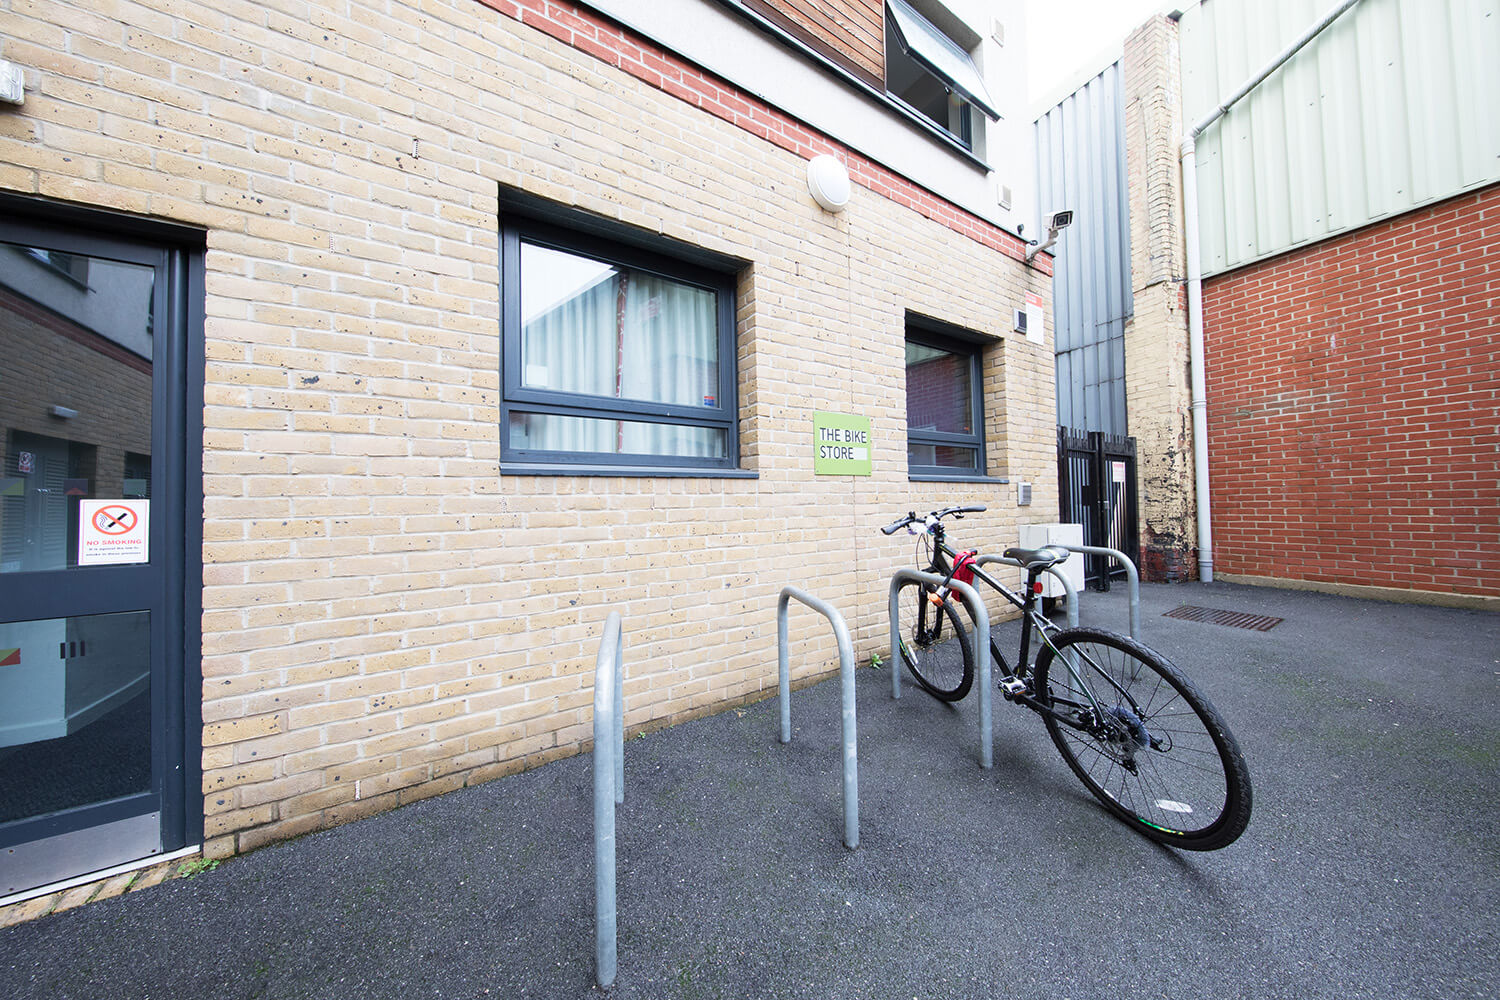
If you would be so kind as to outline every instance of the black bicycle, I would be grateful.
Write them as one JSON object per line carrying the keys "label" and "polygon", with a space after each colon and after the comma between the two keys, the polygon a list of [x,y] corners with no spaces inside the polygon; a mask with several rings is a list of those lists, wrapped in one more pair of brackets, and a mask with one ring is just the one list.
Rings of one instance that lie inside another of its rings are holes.
{"label": "black bicycle", "polygon": [[[1013,670],[992,638],[990,652],[1003,698],[1036,712],[1070,768],[1108,809],[1155,840],[1183,849],[1206,851],[1226,847],[1244,832],[1251,816],[1252,794],[1249,773],[1235,739],[1208,699],[1164,656],[1128,636],[1092,628],[1061,629],[1038,611],[1039,575],[1071,554],[1061,547],[1008,548],[1003,555],[1026,569],[1025,594],[1016,594],[977,565],[978,550],[957,551],[948,545],[943,520],[986,511],[982,504],[907,515],[880,530],[888,536],[905,527],[919,535],[927,573],[943,578],[940,584],[904,582],[898,593],[900,658],[923,688],[942,701],[957,702],[971,690],[974,674],[973,632],[960,617],[952,581],[985,583],[1022,612],[1022,629],[1017,662]],[[1033,629],[1040,640],[1034,665],[1029,654]]]}

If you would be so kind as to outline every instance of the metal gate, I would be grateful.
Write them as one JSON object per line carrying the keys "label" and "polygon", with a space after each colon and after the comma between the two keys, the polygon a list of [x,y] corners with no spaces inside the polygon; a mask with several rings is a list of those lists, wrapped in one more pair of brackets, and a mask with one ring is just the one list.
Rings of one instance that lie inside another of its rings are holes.
{"label": "metal gate", "polygon": [[[1136,479],[1136,441],[1132,438],[1058,427],[1058,450],[1060,512],[1061,522],[1083,524],[1083,544],[1118,549],[1139,565],[1138,503]],[[1106,556],[1088,555],[1086,559],[1086,584],[1102,591],[1108,590],[1112,576],[1124,576],[1125,570],[1116,560]]]}

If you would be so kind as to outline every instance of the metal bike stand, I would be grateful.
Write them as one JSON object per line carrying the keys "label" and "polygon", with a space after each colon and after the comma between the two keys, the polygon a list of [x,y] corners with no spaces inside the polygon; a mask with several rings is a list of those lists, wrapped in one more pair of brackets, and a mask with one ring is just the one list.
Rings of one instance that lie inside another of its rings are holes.
{"label": "metal bike stand", "polygon": [[843,771],[842,788],[844,815],[844,844],[851,849],[858,847],[859,833],[857,766],[857,746],[854,661],[853,649],[847,628],[841,615],[831,605],[792,586],[787,586],[781,591],[777,607],[779,700],[781,732],[779,741],[785,744],[791,741],[788,618],[789,603],[793,598],[827,618],[833,627],[839,650],[842,708],[841,722]]}
{"label": "metal bike stand", "polygon": [[596,980],[601,987],[611,986],[615,980],[617,960],[615,807],[623,802],[623,647],[621,615],[611,611],[606,621],[596,662],[593,722],[595,866],[596,910]]}
{"label": "metal bike stand", "polygon": [[[983,601],[971,585],[952,579],[946,583],[962,599],[974,624],[975,655],[978,662],[978,676],[980,715],[980,763],[983,768],[992,768],[993,750],[991,671],[989,616]],[[901,639],[898,622],[898,591],[903,582],[915,582],[939,588],[945,584],[945,577],[910,569],[898,569],[893,576],[890,585],[888,604],[892,661],[892,696],[897,699],[901,698],[900,673],[904,661],[901,656]]]}
{"label": "metal bike stand", "polygon": [[[1079,623],[1079,603],[1077,593],[1068,577],[1055,566],[1045,567],[1044,571],[1057,578],[1064,588],[1066,599],[1066,610],[1069,628],[1076,628]],[[1001,555],[983,555],[974,560],[977,567],[992,564],[1001,564],[1025,570],[1024,565],[1018,561]],[[1052,547],[1064,547],[1056,545]]]}
{"label": "metal bike stand", "polygon": [[[1074,552],[1107,556],[1118,560],[1126,570],[1129,599],[1129,637],[1138,638],[1140,631],[1139,573],[1135,564],[1126,554],[1114,548],[1097,546],[1060,544],[1055,546]],[[1076,626],[1076,620],[1069,623]]]}

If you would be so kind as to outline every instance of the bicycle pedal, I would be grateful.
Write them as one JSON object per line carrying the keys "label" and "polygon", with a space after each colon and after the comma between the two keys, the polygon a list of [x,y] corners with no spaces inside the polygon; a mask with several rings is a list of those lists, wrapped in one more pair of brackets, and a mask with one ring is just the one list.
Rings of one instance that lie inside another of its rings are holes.
{"label": "bicycle pedal", "polygon": [[1027,685],[1025,681],[1012,676],[1003,678],[999,682],[1000,689],[1007,695],[1012,696],[1025,694],[1027,690]]}

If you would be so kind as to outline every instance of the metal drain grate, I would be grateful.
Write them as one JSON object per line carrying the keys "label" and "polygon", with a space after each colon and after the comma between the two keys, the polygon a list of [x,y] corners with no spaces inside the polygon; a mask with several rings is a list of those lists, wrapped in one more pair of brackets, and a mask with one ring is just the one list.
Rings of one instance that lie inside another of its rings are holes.
{"label": "metal drain grate", "polygon": [[1284,620],[1280,618],[1232,611],[1192,606],[1181,606],[1163,614],[1167,617],[1261,631],[1269,631]]}

